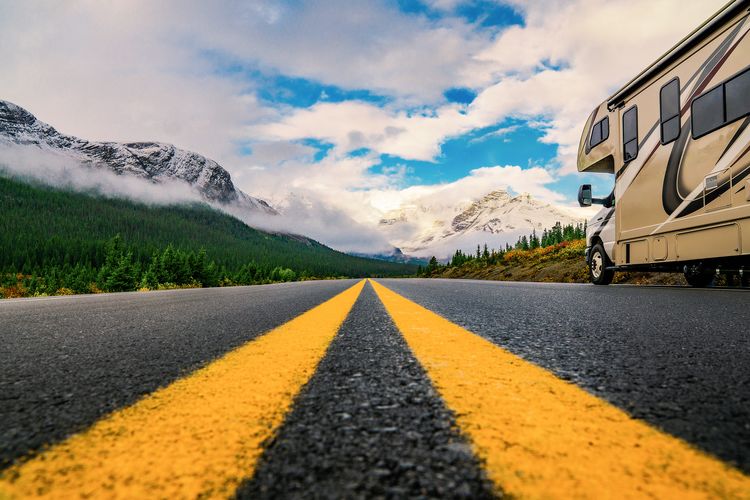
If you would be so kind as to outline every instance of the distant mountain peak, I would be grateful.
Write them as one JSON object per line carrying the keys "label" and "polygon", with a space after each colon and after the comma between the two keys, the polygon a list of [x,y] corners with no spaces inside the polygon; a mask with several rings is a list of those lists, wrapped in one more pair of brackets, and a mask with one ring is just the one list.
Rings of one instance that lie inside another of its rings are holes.
{"label": "distant mountain peak", "polygon": [[273,214],[278,213],[267,202],[249,195],[236,188],[229,173],[216,162],[197,153],[178,148],[171,144],[150,141],[125,143],[109,142],[94,142],[60,133],[53,127],[39,120],[31,113],[14,103],[0,100],[0,143],[37,147],[45,151],[57,154],[88,166],[108,169],[119,175],[130,175],[158,183],[164,180],[181,180],[191,185],[208,201]]}
{"label": "distant mountain peak", "polygon": [[536,199],[529,193],[514,195],[504,189],[496,189],[468,203],[459,204],[453,207],[437,207],[429,209],[430,203],[424,200],[416,205],[421,208],[417,211],[413,205],[406,205],[400,209],[385,214],[380,221],[381,229],[392,236],[393,243],[413,255],[427,256],[433,253],[444,258],[457,249],[470,249],[480,242],[499,245],[534,230],[539,232],[552,227],[558,222],[564,225],[582,222],[578,218],[563,209]]}

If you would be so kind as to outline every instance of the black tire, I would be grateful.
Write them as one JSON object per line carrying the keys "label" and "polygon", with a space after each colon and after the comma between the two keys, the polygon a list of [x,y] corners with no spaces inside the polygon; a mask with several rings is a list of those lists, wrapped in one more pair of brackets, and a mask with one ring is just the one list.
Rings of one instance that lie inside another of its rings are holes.
{"label": "black tire", "polygon": [[715,276],[711,269],[708,269],[700,265],[695,265],[693,266],[686,266],[684,272],[685,279],[690,286],[697,288],[703,288],[708,287],[714,283]]}
{"label": "black tire", "polygon": [[612,265],[601,243],[598,243],[592,248],[589,259],[589,274],[591,282],[596,285],[609,285],[612,281],[614,277],[614,271],[607,268]]}
{"label": "black tire", "polygon": [[740,280],[740,286],[743,287],[750,287],[750,271],[746,271],[748,272],[743,272],[743,273]]}

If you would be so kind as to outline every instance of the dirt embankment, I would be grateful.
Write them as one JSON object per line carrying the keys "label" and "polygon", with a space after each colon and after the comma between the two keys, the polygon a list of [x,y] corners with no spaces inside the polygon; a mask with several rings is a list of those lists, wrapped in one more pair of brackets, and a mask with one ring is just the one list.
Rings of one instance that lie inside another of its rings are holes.
{"label": "dirt embankment", "polygon": [[[589,283],[588,269],[584,258],[585,240],[575,240],[548,247],[529,250],[513,250],[506,252],[497,262],[491,263],[481,259],[476,259],[457,267],[440,267],[428,276],[438,278],[454,278],[511,281],[580,283]],[[614,283],[680,285],[686,285],[684,277],[677,273],[634,273],[619,273],[615,275]]]}

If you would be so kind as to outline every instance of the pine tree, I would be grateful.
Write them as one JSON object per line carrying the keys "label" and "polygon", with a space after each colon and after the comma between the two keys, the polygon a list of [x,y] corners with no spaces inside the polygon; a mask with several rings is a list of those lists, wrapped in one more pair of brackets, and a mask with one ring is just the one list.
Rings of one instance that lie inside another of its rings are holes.
{"label": "pine tree", "polygon": [[430,275],[431,274],[437,270],[439,266],[438,262],[435,256],[432,256],[428,264],[427,271]]}
{"label": "pine tree", "polygon": [[137,277],[133,263],[131,253],[126,253],[121,256],[116,265],[112,269],[107,278],[105,284],[105,290],[112,292],[130,291],[135,289]]}
{"label": "pine tree", "polygon": [[154,256],[146,271],[143,274],[141,280],[140,287],[147,288],[152,290],[157,289],[159,284],[158,257]]}
{"label": "pine tree", "polygon": [[539,239],[536,234],[535,230],[533,230],[529,240],[529,246],[531,249],[535,249],[539,247],[540,245]]}

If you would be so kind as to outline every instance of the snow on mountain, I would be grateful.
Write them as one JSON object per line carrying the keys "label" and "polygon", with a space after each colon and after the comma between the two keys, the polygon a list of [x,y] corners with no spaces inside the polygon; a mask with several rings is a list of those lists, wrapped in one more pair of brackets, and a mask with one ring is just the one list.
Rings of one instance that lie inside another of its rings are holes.
{"label": "snow on mountain", "polygon": [[499,248],[508,243],[514,243],[520,235],[551,228],[558,222],[564,225],[581,223],[585,219],[572,210],[541,202],[527,194],[513,195],[504,190],[495,190],[477,200],[452,206],[432,203],[433,200],[422,200],[386,213],[378,225],[392,242],[407,254],[424,257],[433,255],[444,259],[458,249],[472,253],[478,244],[487,243],[490,247]]}
{"label": "snow on mountain", "polygon": [[119,143],[115,142],[93,142],[60,133],[49,125],[40,121],[31,113],[12,103],[0,100],[0,145],[24,146],[68,159],[86,167],[105,168],[119,175],[131,176],[159,184],[170,181],[183,181],[196,190],[207,202],[241,211],[276,214],[276,210],[263,200],[250,196],[235,187],[228,172],[216,162],[196,153],[180,149],[170,144],[151,142]]}

